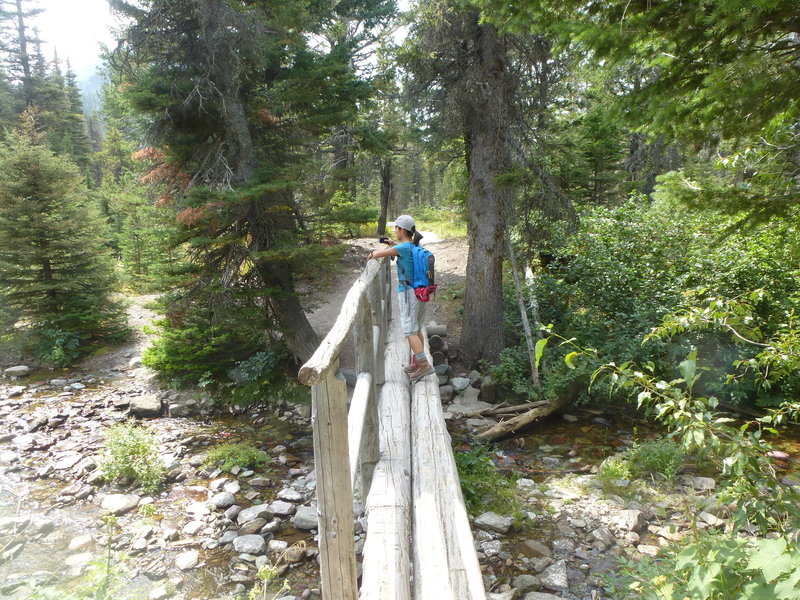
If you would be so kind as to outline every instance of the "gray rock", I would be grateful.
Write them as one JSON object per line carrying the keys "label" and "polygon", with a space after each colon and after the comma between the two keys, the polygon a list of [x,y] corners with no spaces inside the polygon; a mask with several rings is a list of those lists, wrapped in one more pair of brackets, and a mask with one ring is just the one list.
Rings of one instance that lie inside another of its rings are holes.
{"label": "gray rock", "polygon": [[457,394],[458,393],[464,390],[470,386],[470,379],[463,377],[457,377],[450,380],[450,385],[452,385]]}
{"label": "gray rock", "polygon": [[29,525],[31,520],[29,516],[12,516],[10,517],[6,517],[0,518],[0,535],[10,535],[24,530]]}
{"label": "gray rock", "polygon": [[566,561],[562,559],[546,568],[539,578],[542,587],[554,591],[568,591],[568,585]]}
{"label": "gray rock", "polygon": [[642,512],[638,510],[623,510],[617,516],[616,521],[620,528],[624,531],[628,532],[637,531],[645,525],[645,519]]}
{"label": "gray rock", "polygon": [[490,593],[486,595],[486,600],[514,600],[517,596],[518,591],[516,589],[512,589],[504,592]]}
{"label": "gray rock", "polygon": [[25,365],[19,365],[11,367],[4,370],[4,375],[11,377],[22,377],[27,376],[30,372],[30,368]]}
{"label": "gray rock", "polygon": [[123,494],[113,494],[106,496],[101,505],[102,508],[108,512],[115,515],[121,515],[131,511],[138,506],[139,500],[138,496]]}
{"label": "gray rock", "polygon": [[232,521],[237,519],[238,516],[242,509],[241,506],[233,505],[224,512],[224,516]]}
{"label": "gray rock", "polygon": [[480,390],[480,399],[485,402],[492,404],[496,403],[497,399],[497,386],[492,377],[488,375],[483,377],[482,384]]}
{"label": "gray rock", "polygon": [[439,387],[440,397],[442,402],[446,403],[451,401],[454,395],[454,390],[452,386],[448,385],[442,385]]}
{"label": "gray rock", "polygon": [[237,521],[240,525],[257,518],[261,518],[266,519],[271,518],[272,514],[268,506],[263,504],[261,505],[257,505],[240,511],[237,517]]}
{"label": "gray rock", "polygon": [[522,550],[525,555],[532,558],[549,557],[552,555],[551,549],[544,543],[538,540],[526,540],[522,542]]}
{"label": "gray rock", "polygon": [[493,540],[491,541],[483,542],[481,545],[481,549],[487,557],[497,556],[502,550],[502,543],[498,540]]}
{"label": "gray rock", "polygon": [[468,374],[468,378],[472,387],[480,388],[483,382],[481,374],[475,370],[474,370]]}
{"label": "gray rock", "polygon": [[513,518],[499,515],[493,512],[487,512],[478,516],[475,520],[475,526],[484,529],[504,534],[509,531],[513,523]]}
{"label": "gray rock", "polygon": [[296,505],[291,503],[280,500],[276,500],[269,505],[270,512],[274,515],[284,516],[285,517],[293,515],[297,509]]}
{"label": "gray rock", "polygon": [[309,531],[307,530],[317,529],[318,525],[318,520],[316,508],[315,506],[299,506],[292,520],[292,523],[296,529]]}
{"label": "gray rock", "polygon": [[594,545],[600,550],[604,550],[609,547],[615,545],[615,540],[613,536],[607,528],[602,527],[592,531],[589,536],[592,543]]}
{"label": "gray rock", "polygon": [[247,483],[253,487],[266,487],[270,485],[271,481],[268,477],[260,476],[251,478]]}
{"label": "gray rock", "polygon": [[180,553],[176,558],[175,563],[176,567],[181,570],[188,570],[196,567],[199,563],[199,551],[195,550],[191,550]]}
{"label": "gray rock", "polygon": [[241,553],[253,555],[260,555],[265,553],[266,549],[266,542],[262,536],[252,534],[254,535],[248,535],[240,536],[233,540],[234,549],[237,553]]}
{"label": "gray rock", "polygon": [[162,407],[160,399],[155,395],[143,395],[132,398],[130,402],[130,406],[129,410],[132,415],[143,418],[152,418],[160,416],[162,411]]}
{"label": "gray rock", "polygon": [[522,594],[540,589],[541,584],[538,578],[529,574],[521,574],[513,579],[513,587],[517,588],[520,594]]}
{"label": "gray rock", "polygon": [[216,494],[209,499],[208,503],[218,509],[223,509],[231,507],[235,504],[235,498],[233,494],[229,492],[221,492]]}
{"label": "gray rock", "polygon": [[82,455],[76,453],[76,454],[67,455],[63,456],[56,461],[53,466],[55,470],[65,470],[70,469],[83,459]]}
{"label": "gray rock", "polygon": [[62,387],[68,384],[68,380],[64,379],[57,378],[55,379],[49,380],[49,384],[56,387]]}
{"label": "gray rock", "polygon": [[222,545],[232,543],[235,538],[240,537],[236,530],[229,530],[224,532],[217,542]]}
{"label": "gray rock", "polygon": [[522,600],[561,600],[560,597],[553,594],[547,593],[537,592],[533,591],[535,592],[530,592],[523,597]]}
{"label": "gray rock", "polygon": [[165,600],[173,595],[169,592],[166,584],[163,584],[156,587],[151,590],[149,596],[149,600]]}
{"label": "gray rock", "polygon": [[697,516],[700,520],[713,527],[720,527],[720,528],[725,526],[725,521],[708,512],[704,511]]}
{"label": "gray rock", "polygon": [[285,488],[277,493],[277,498],[289,502],[298,503],[304,501],[304,496],[297,491],[291,488]]}
{"label": "gray rock", "polygon": [[452,372],[452,366],[446,364],[436,365],[435,369],[437,376],[444,376],[449,377]]}
{"label": "gray rock", "polygon": [[12,398],[20,396],[24,393],[28,386],[14,386],[9,389],[7,394],[9,398]]}
{"label": "gray rock", "polygon": [[449,412],[455,415],[459,415],[468,412],[490,408],[491,405],[478,399],[480,391],[475,388],[467,387],[455,400],[449,407]]}
{"label": "gray rock", "polygon": [[250,535],[260,533],[261,529],[268,523],[264,518],[257,518],[242,524],[239,530],[239,535]]}
{"label": "gray rock", "polygon": [[201,521],[194,520],[187,523],[182,529],[183,533],[190,536],[194,536],[205,527],[205,522]]}
{"label": "gray rock", "polygon": [[128,363],[128,368],[130,369],[134,369],[138,368],[142,366],[142,357],[140,356],[136,356],[132,358],[131,358]]}
{"label": "gray rock", "polygon": [[267,544],[267,550],[269,554],[275,554],[280,553],[284,551],[288,548],[288,542],[284,540],[270,540]]}
{"label": "gray rock", "polygon": [[691,485],[695,490],[702,491],[708,491],[716,489],[716,482],[713,478],[696,476],[691,479]]}
{"label": "gray rock", "polygon": [[78,552],[84,550],[88,548],[93,544],[93,540],[91,534],[85,534],[78,536],[74,537],[70,542],[68,548],[70,552]]}

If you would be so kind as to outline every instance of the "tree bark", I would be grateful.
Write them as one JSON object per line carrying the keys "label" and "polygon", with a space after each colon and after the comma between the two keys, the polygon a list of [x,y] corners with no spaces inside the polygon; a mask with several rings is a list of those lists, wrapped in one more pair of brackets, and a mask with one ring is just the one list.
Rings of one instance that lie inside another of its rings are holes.
{"label": "tree bark", "polygon": [[380,160],[381,177],[380,213],[377,226],[377,235],[382,236],[385,234],[388,215],[388,211],[392,190],[392,161],[391,156]]}
{"label": "tree bark", "polygon": [[467,199],[469,250],[466,274],[466,285],[464,319],[460,341],[460,347],[466,363],[472,367],[482,360],[497,362],[504,343],[502,296],[502,273],[505,230],[512,199],[512,189],[498,185],[496,178],[511,169],[511,159],[507,118],[510,89],[507,72],[508,59],[503,41],[493,26],[479,24],[476,12],[472,17],[472,48],[475,55],[470,64],[475,71],[471,77],[477,89],[470,99],[463,99],[463,123],[468,150],[469,192]]}

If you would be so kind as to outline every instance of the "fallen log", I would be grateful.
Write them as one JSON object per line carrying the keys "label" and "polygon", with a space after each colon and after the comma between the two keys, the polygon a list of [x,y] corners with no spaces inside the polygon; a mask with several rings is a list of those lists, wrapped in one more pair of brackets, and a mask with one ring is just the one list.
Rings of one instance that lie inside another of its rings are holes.
{"label": "fallen log", "polygon": [[514,418],[496,424],[481,432],[476,437],[481,440],[494,440],[503,437],[516,431],[538,419],[549,415],[557,411],[567,404],[567,398],[547,403],[543,406],[538,406]]}
{"label": "fallen log", "polygon": [[526,403],[518,405],[508,405],[504,402],[498,405],[477,410],[462,414],[462,417],[489,416],[512,414],[518,413],[545,405],[550,403],[544,401],[538,401],[540,402]]}

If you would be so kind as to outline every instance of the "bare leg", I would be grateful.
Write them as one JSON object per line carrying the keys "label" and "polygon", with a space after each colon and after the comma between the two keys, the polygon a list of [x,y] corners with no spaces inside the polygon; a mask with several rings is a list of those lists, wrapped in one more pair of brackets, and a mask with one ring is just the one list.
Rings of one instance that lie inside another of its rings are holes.
{"label": "bare leg", "polygon": [[424,351],[424,344],[422,338],[421,331],[415,334],[407,337],[408,342],[412,352],[412,354],[417,354]]}

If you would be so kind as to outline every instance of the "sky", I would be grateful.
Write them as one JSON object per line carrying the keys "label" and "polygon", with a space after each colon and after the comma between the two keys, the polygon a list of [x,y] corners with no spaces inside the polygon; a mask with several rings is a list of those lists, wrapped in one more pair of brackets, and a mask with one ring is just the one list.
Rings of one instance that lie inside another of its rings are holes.
{"label": "sky", "polygon": [[113,37],[109,29],[117,20],[111,15],[107,0],[38,0],[34,5],[46,10],[32,21],[31,27],[38,27],[40,36],[44,42],[43,49],[46,59],[52,58],[55,48],[63,66],[68,59],[79,80],[88,79],[100,64],[101,42],[113,47]]}

